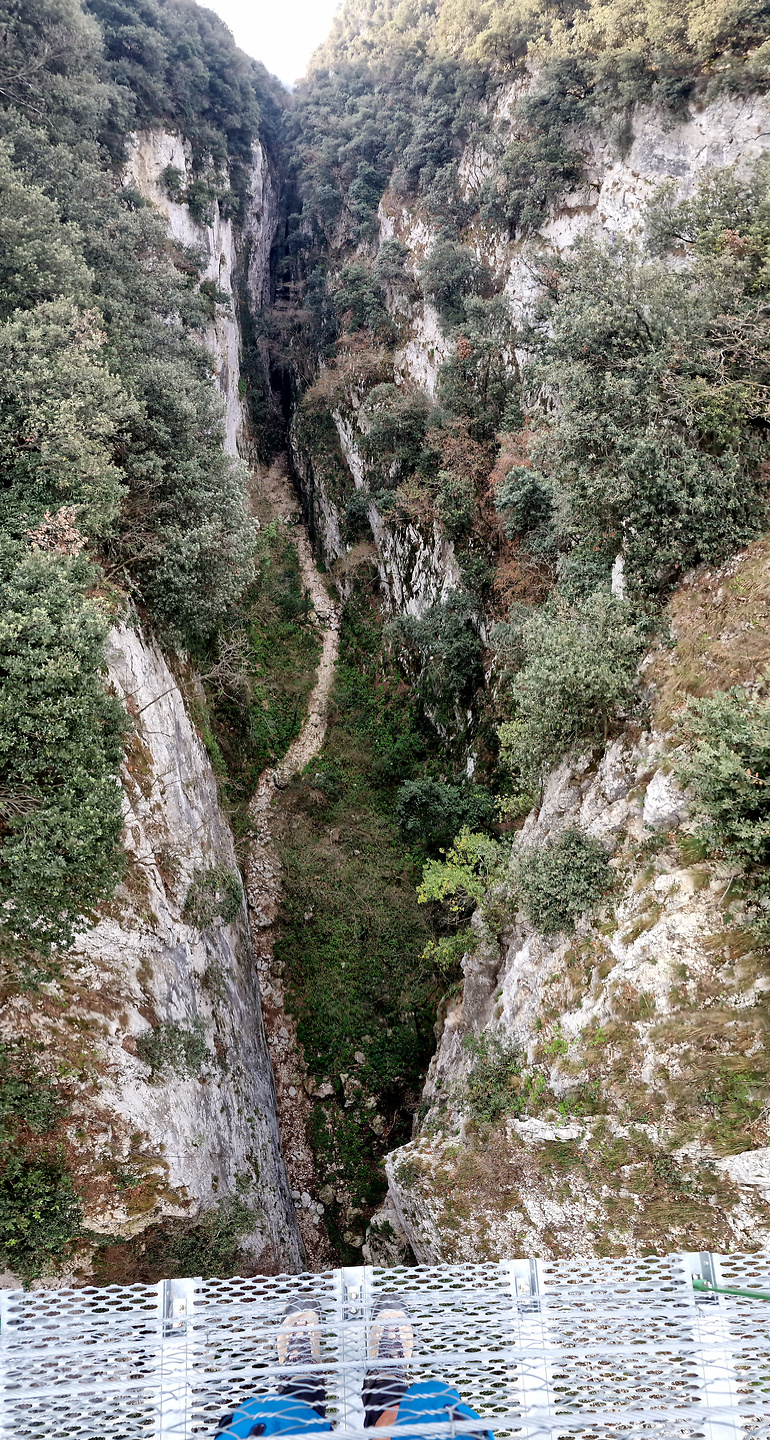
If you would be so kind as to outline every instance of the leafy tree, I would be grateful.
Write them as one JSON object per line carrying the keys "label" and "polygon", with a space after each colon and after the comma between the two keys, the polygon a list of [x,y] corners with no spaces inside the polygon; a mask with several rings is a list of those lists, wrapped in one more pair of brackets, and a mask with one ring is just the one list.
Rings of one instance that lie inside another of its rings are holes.
{"label": "leafy tree", "polygon": [[364,264],[355,262],[343,267],[333,296],[336,313],[348,331],[354,333],[360,330],[368,330],[372,335],[392,338],[393,327],[385,308],[382,289]]}
{"label": "leafy tree", "polygon": [[7,149],[0,146],[0,318],[5,319],[18,307],[31,308],[43,301],[64,295],[83,299],[88,295],[91,277],[82,255],[82,237],[74,226],[63,221],[56,206],[39,187],[25,183],[15,171]]}
{"label": "leafy tree", "polygon": [[118,844],[122,826],[121,794],[118,778],[126,721],[120,704],[105,693],[102,677],[106,623],[97,602],[83,597],[83,586],[88,573],[82,561],[25,549],[6,540],[0,553],[0,809],[0,930],[11,949],[30,946],[44,955],[70,945],[87,912],[111,892],[121,872],[122,859]]}
{"label": "leafy tree", "polygon": [[517,139],[507,147],[495,172],[483,188],[481,210],[482,218],[505,222],[511,234],[535,230],[541,225],[561,195],[581,182],[584,168],[581,155],[563,140],[558,132],[550,128],[530,137]]}
{"label": "leafy tree", "polygon": [[420,617],[401,615],[391,623],[390,632],[405,669],[414,683],[416,695],[426,713],[440,728],[457,724],[459,706],[469,704],[483,678],[481,641],[478,634],[473,603],[466,594],[454,592],[444,602],[433,605]]}
{"label": "leafy tree", "polygon": [[405,781],[396,794],[396,818],[402,838],[409,844],[418,845],[429,851],[434,851],[450,845],[453,839],[464,828],[477,833],[493,823],[495,812],[495,801],[491,794],[481,786],[454,784],[425,778]]}
{"label": "leafy tree", "polygon": [[[532,405],[531,476],[519,477],[541,509],[552,496],[558,544],[565,551],[577,544],[603,554],[606,575],[617,553],[623,550],[627,579],[637,592],[659,593],[686,568],[703,559],[714,563],[755,535],[763,526],[765,509],[760,465],[767,451],[765,390],[756,383],[764,365],[763,343],[749,320],[757,301],[746,293],[747,267],[723,256],[705,258],[690,271],[673,270],[641,254],[633,244],[598,245],[585,241],[567,259],[555,262],[540,317],[530,342],[538,352],[523,381]],[[512,521],[518,494],[508,487],[498,501]],[[559,402],[546,412],[534,402],[545,387]],[[524,524],[532,529],[532,504]]]}
{"label": "leafy tree", "polygon": [[108,107],[108,93],[98,74],[101,45],[100,30],[76,0],[2,0],[0,7],[0,102],[39,122],[42,116],[63,137],[74,139],[78,131],[95,123]]}
{"label": "leafy tree", "polygon": [[541,847],[519,845],[515,851],[513,869],[523,909],[534,926],[544,935],[571,929],[577,916],[593,910],[612,886],[614,874],[608,863],[607,852],[598,840],[572,827]]}
{"label": "leafy tree", "polygon": [[46,509],[58,510],[62,505],[75,506],[81,530],[99,536],[115,525],[123,489],[120,471],[112,459],[119,432],[136,412],[117,379],[106,367],[101,354],[105,338],[94,312],[78,310],[69,299],[45,303],[0,326],[0,518],[6,530],[32,529]]}
{"label": "leafy tree", "polygon": [[709,851],[744,865],[766,867],[770,864],[770,706],[765,697],[749,696],[739,686],[705,699],[691,699],[682,725],[688,752],[681,766],[682,775],[694,795],[698,812],[697,835]]}
{"label": "leafy tree", "polygon": [[606,740],[611,721],[633,701],[636,670],[645,639],[628,605],[601,591],[571,605],[556,596],[521,624],[521,642],[525,659],[511,686],[511,700],[514,718],[500,726],[501,760],[528,785],[539,783],[545,770],[577,744],[592,745]]}
{"label": "leafy tree", "polygon": [[483,903],[492,885],[502,879],[507,855],[504,847],[487,835],[474,833],[464,829],[448,850],[443,860],[429,859],[424,866],[422,881],[417,891],[420,904],[435,901],[448,904],[448,909],[453,916],[462,916]]}
{"label": "leafy tree", "polygon": [[471,439],[483,441],[491,440],[504,421],[505,411],[518,387],[518,378],[514,349],[516,334],[510,303],[503,295],[488,299],[473,297],[465,301],[462,328],[455,341],[453,352],[440,366],[437,396],[442,409],[452,417],[465,420]]}
{"label": "leafy tree", "polygon": [[443,239],[437,241],[422,263],[421,275],[426,297],[437,307],[443,323],[447,327],[461,325],[466,318],[466,298],[479,292],[487,282],[486,270],[469,249],[454,240]]}
{"label": "leafy tree", "polygon": [[395,238],[384,240],[379,249],[374,268],[374,277],[379,283],[396,287],[408,285],[409,281],[406,270],[406,262],[409,257],[408,247]]}
{"label": "leafy tree", "polygon": [[374,387],[370,392],[362,409],[363,429],[361,447],[371,466],[378,486],[384,490],[395,489],[399,482],[422,466],[425,454],[428,427],[432,414],[431,402],[423,392],[406,386],[385,382]]}

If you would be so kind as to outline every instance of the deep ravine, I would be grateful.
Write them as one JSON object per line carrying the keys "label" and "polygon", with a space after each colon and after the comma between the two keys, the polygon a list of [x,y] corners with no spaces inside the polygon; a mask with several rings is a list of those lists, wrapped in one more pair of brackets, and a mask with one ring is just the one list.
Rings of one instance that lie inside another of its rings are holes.
{"label": "deep ravine", "polygon": [[286,456],[281,454],[253,484],[263,505],[288,527],[298,554],[302,585],[310,596],[322,643],[315,683],[308,700],[307,714],[301,730],[280,763],[264,770],[249,808],[252,825],[246,873],[246,886],[253,943],[258,969],[265,1026],[275,1078],[281,1142],[309,1268],[322,1269],[335,1261],[321,1217],[323,1208],[317,1198],[318,1182],[312,1149],[307,1139],[306,1122],[312,1105],[303,1088],[295,1020],[286,1010],[281,968],[274,955],[275,927],[281,901],[281,866],[274,842],[275,823],[285,784],[320,752],[326,733],[328,708],[339,644],[340,610],[329,595],[313,558],[308,532],[296,497]]}

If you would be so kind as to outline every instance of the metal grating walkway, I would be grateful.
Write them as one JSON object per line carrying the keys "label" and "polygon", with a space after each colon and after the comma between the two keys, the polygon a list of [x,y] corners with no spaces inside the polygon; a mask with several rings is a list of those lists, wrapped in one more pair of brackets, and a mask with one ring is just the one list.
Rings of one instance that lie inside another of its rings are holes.
{"label": "metal grating walkway", "polygon": [[[0,1293],[0,1434],[4,1437],[97,1437],[101,1440],[179,1440],[216,1434],[218,1417],[276,1383],[275,1331],[287,1297],[301,1293],[314,1294],[323,1306],[322,1366],[328,1391],[329,1417],[339,1429],[364,1436],[360,1393],[366,1364],[368,1315],[376,1295],[396,1291],[408,1301],[416,1332],[411,1378],[438,1377],[455,1386],[498,1437],[702,1437],[706,1440],[770,1439],[770,1304],[757,1299],[695,1293],[690,1279],[695,1273],[714,1283],[770,1291],[770,1255],[720,1257],[696,1255],[648,1259],[541,1262],[528,1260],[470,1266],[340,1270],[319,1275],[200,1281],[164,1281],[160,1285]],[[456,1422],[418,1428],[425,1439],[474,1430]],[[406,1439],[415,1429],[399,1425],[395,1434]]]}

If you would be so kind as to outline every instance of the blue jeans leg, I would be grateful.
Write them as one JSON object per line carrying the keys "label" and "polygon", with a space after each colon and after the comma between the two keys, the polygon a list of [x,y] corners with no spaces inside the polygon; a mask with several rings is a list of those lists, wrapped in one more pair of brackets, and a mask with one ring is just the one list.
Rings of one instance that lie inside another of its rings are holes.
{"label": "blue jeans leg", "polygon": [[315,1435],[332,1431],[329,1422],[321,1418],[318,1411],[305,1401],[286,1395],[267,1394],[246,1401],[229,1416],[224,1416],[217,1434],[224,1440],[246,1440],[250,1437],[264,1436]]}

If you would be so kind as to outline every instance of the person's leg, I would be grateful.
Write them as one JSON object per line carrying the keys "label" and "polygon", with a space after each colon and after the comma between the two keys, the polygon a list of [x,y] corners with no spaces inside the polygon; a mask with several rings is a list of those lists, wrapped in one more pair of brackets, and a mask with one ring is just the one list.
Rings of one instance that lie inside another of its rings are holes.
{"label": "person's leg", "polygon": [[492,1432],[484,1428],[482,1418],[463,1401],[457,1390],[438,1379],[432,1379],[413,1383],[406,1389],[399,1403],[396,1420],[388,1423],[413,1426],[421,1424],[460,1423],[464,1426],[470,1421],[479,1421],[479,1428],[463,1432],[474,1440],[494,1440]]}
{"label": "person's leg", "polygon": [[250,1437],[269,1436],[303,1436],[331,1432],[331,1425],[320,1416],[318,1410],[303,1400],[294,1398],[287,1394],[268,1394],[248,1400],[231,1414],[221,1418],[217,1432],[218,1440],[246,1440]]}
{"label": "person's leg", "polygon": [[400,1296],[384,1295],[377,1300],[373,1308],[369,1348],[370,1365],[365,1376],[362,1395],[365,1414],[364,1425],[367,1428],[394,1423],[401,1399],[408,1387],[407,1371],[413,1348],[413,1331],[409,1311]]}
{"label": "person's leg", "polygon": [[409,1383],[408,1370],[414,1347],[414,1337],[410,1314],[401,1296],[381,1296],[373,1308],[369,1351],[370,1365],[365,1377],[362,1394],[366,1428],[381,1428],[402,1425],[434,1424],[479,1421],[481,1429],[469,1432],[473,1440],[494,1440],[492,1433],[485,1429],[478,1414],[463,1402],[458,1391],[438,1379]]}
{"label": "person's leg", "polygon": [[285,1374],[276,1388],[278,1395],[291,1397],[312,1407],[323,1420],[326,1410],[326,1388],[322,1374],[313,1369],[320,1363],[321,1322],[322,1312],[319,1301],[311,1298],[296,1297],[288,1302],[283,1312],[277,1339],[278,1362],[285,1368]]}
{"label": "person's leg", "polygon": [[322,1373],[315,1370],[320,1361],[320,1330],[321,1308],[317,1300],[294,1296],[284,1308],[277,1338],[278,1359],[283,1371],[275,1393],[255,1397],[245,1402],[220,1420],[217,1435],[223,1440],[245,1440],[249,1437],[316,1434],[330,1431],[331,1427],[325,1419],[326,1391]]}

